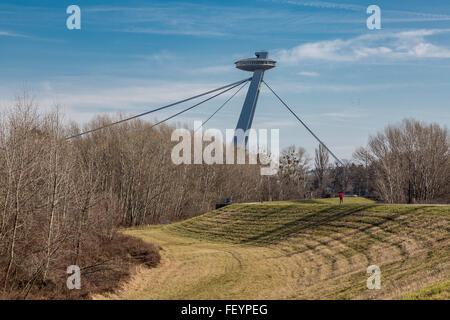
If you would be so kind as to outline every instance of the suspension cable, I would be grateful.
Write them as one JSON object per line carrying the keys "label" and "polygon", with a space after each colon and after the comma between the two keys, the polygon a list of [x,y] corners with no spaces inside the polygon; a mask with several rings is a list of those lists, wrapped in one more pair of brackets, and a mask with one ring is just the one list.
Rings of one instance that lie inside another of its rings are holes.
{"label": "suspension cable", "polygon": [[218,93],[208,98],[203,100],[198,103],[179,112],[173,115],[150,126],[150,128],[152,128],[175,117],[200,105],[214,98],[235,88],[245,82],[249,81],[249,79],[246,79],[241,82]]}
{"label": "suspension cable", "polygon": [[323,141],[321,141],[318,137],[295,113],[275,92],[263,79],[263,82],[269,89],[278,99],[294,116],[313,136],[333,157],[341,166],[345,168],[345,167],[342,161],[327,147]]}
{"label": "suspension cable", "polygon": [[[248,81],[247,81],[231,96],[207,119],[202,123],[202,126],[204,125],[216,114],[233,98],[248,84]],[[198,131],[197,130],[201,128],[201,127],[198,127],[194,132],[194,133]]]}
{"label": "suspension cable", "polygon": [[100,127],[89,130],[65,138],[68,140],[85,135],[86,134],[101,130],[105,128],[125,122],[130,120],[135,119],[154,112],[161,110],[192,100],[212,93],[230,87],[234,87],[252,79],[250,78],[242,80],[223,86],[219,88],[202,93],[189,98],[178,101],[161,107],[132,116],[131,117],[119,120]]}

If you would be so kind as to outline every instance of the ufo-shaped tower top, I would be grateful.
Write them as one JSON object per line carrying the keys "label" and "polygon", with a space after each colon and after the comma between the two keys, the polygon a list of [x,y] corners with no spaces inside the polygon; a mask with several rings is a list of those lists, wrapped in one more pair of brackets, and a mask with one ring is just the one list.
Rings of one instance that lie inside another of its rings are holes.
{"label": "ufo-shaped tower top", "polygon": [[245,59],[235,62],[237,68],[243,70],[253,72],[251,80],[240,116],[236,128],[236,132],[243,132],[245,133],[244,137],[235,135],[235,140],[234,138],[235,145],[239,144],[243,142],[247,143],[247,138],[246,134],[251,127],[254,115],[262,81],[263,81],[264,72],[267,70],[275,67],[276,61],[269,59],[269,53],[265,51],[255,52],[256,58]]}
{"label": "ufo-shaped tower top", "polygon": [[255,54],[256,58],[251,58],[245,59],[235,62],[236,66],[236,68],[247,71],[263,70],[267,70],[272,68],[275,67],[276,61],[272,60],[273,59],[268,59],[268,52],[264,51],[260,51],[262,52],[256,52]]}

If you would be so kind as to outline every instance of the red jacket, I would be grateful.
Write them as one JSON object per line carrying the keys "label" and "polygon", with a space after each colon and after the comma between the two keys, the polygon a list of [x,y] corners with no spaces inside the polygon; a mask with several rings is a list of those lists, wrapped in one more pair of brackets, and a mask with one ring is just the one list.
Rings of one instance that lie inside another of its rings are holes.
{"label": "red jacket", "polygon": [[339,193],[339,197],[342,199],[344,195],[343,193]]}

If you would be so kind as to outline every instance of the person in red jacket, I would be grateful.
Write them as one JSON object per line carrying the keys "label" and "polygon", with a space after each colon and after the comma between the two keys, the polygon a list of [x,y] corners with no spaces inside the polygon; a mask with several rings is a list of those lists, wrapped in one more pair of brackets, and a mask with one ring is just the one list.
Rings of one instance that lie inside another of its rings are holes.
{"label": "person in red jacket", "polygon": [[343,197],[344,195],[341,191],[339,194],[340,202],[340,204],[343,204]]}

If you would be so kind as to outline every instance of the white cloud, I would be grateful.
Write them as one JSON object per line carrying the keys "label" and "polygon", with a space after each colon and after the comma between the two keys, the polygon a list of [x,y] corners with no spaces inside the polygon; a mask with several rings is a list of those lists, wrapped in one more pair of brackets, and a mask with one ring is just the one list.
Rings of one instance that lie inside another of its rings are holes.
{"label": "white cloud", "polygon": [[296,63],[306,59],[330,60],[337,61],[350,61],[354,59],[346,54],[342,54],[342,49],[348,47],[350,41],[344,41],[340,39],[335,40],[314,42],[300,45],[291,49],[285,50],[281,50],[275,53],[277,60],[281,63]]}
{"label": "white cloud", "polygon": [[154,62],[163,63],[170,61],[178,60],[180,58],[173,53],[167,50],[163,50],[150,54],[131,54],[127,55],[127,57],[135,59]]}
{"label": "white cloud", "polygon": [[7,31],[1,31],[0,29],[0,36],[17,37],[27,37],[27,36],[20,34],[15,33]]}
{"label": "white cloud", "polygon": [[412,48],[408,50],[408,55],[416,57],[431,58],[450,58],[450,50],[448,49],[439,47],[434,45],[430,43],[419,43]]}
{"label": "white cloud", "polygon": [[201,37],[203,36],[218,37],[227,35],[227,33],[210,30],[196,30],[183,28],[173,29],[146,28],[130,28],[122,30],[116,30],[117,32],[138,33],[147,34],[170,35],[176,35],[197,36]]}
{"label": "white cloud", "polygon": [[319,92],[342,93],[364,92],[377,91],[396,88],[400,89],[409,88],[424,88],[440,86],[445,87],[450,85],[450,82],[439,82],[438,84],[434,82],[425,83],[421,82],[396,82],[370,83],[345,84],[325,83],[309,83],[295,82],[289,81],[291,82],[279,82],[273,85],[274,90],[278,92],[289,93],[306,93]]}
{"label": "white cloud", "polygon": [[[122,85],[118,83],[113,86],[106,88],[89,87],[88,85],[83,85],[79,87],[48,81],[42,82],[33,86],[33,92],[36,92],[35,97],[41,111],[47,110],[56,104],[60,105],[70,119],[84,123],[96,115],[104,113],[112,114],[123,113],[130,115],[139,113],[199,94],[208,90],[223,86],[223,83],[189,82],[177,81],[179,82],[156,81],[142,82],[137,80],[133,83],[126,85]],[[14,102],[12,95],[9,99],[0,99],[0,106],[5,107],[12,106]],[[187,107],[192,105],[212,95],[210,95],[184,103],[182,106]],[[174,112],[173,110],[167,110],[167,112],[162,111],[155,114],[158,118],[162,118]],[[218,103],[216,99],[225,99],[231,93],[225,93],[223,96],[212,99]],[[7,95],[0,91],[1,96],[6,97]],[[177,111],[181,110],[179,105]],[[179,120],[183,118],[176,118]]]}
{"label": "white cloud", "polygon": [[[389,15],[383,17],[383,22],[411,22],[442,21],[450,21],[450,16],[445,14],[436,14],[424,12],[419,12],[408,10],[395,10],[382,8],[382,13],[389,13]],[[343,10],[357,12],[365,12],[368,5],[361,5],[341,3],[335,3],[323,1],[311,1],[289,0],[273,0],[271,1],[292,5],[306,7],[312,7],[320,9],[330,9]],[[340,22],[345,23],[346,20],[341,19],[333,22]]]}
{"label": "white cloud", "polygon": [[93,112],[92,107],[98,107],[115,108],[122,111],[124,107],[129,107],[138,108],[139,106],[166,103],[202,93],[210,88],[218,87],[222,84],[201,83],[165,82],[159,83],[151,83],[144,85],[93,90],[80,89],[70,93],[54,93],[54,99],[61,101],[66,105],[72,108],[82,109],[86,108],[86,111]]}
{"label": "white cloud", "polygon": [[320,117],[324,116],[330,118],[338,119],[342,120],[349,119],[354,119],[366,117],[368,115],[360,113],[356,111],[345,111],[343,112],[337,112],[325,113],[319,114]]}
{"label": "white cloud", "polygon": [[450,58],[450,48],[436,45],[427,41],[426,37],[432,35],[450,32],[450,29],[421,29],[395,33],[372,33],[345,40],[338,39],[306,43],[290,49],[284,49],[276,51],[276,57],[281,63],[292,64],[297,64],[305,60],[320,60],[350,62],[370,57],[381,58]]}
{"label": "white cloud", "polygon": [[161,61],[173,60],[175,59],[175,55],[172,53],[166,50],[162,50],[162,51],[152,54],[149,58],[151,60],[162,62]]}
{"label": "white cloud", "polygon": [[299,75],[309,77],[318,77],[320,74],[316,72],[306,71],[302,71],[298,73]]}
{"label": "white cloud", "polygon": [[336,3],[320,1],[300,1],[286,0],[284,1],[277,1],[279,2],[293,5],[307,7],[311,7],[327,9],[341,9],[346,10],[357,11],[363,9],[364,7],[362,6],[350,4]]}

